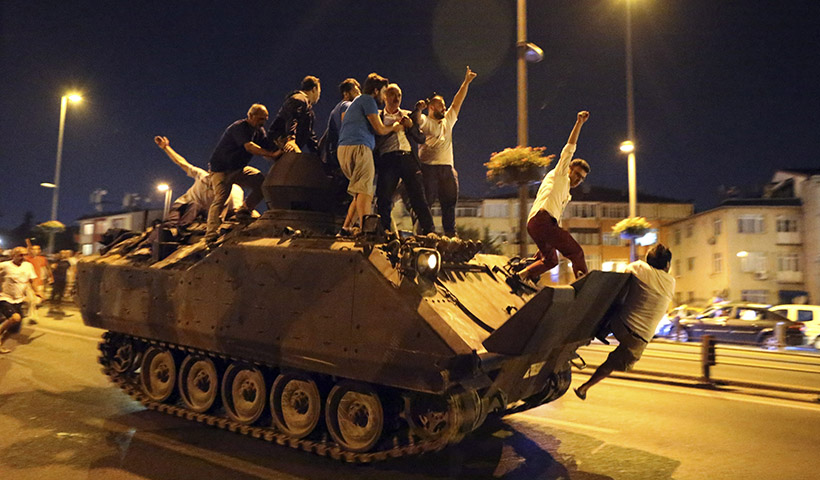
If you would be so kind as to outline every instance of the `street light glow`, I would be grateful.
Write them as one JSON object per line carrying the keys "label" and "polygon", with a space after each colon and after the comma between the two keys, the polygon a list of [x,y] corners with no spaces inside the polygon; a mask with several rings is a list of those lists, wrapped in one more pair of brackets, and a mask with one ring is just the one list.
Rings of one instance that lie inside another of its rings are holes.
{"label": "street light glow", "polygon": [[625,141],[620,144],[620,151],[624,153],[630,153],[634,152],[635,148],[634,143],[631,141]]}
{"label": "street light glow", "polygon": [[747,251],[739,251],[736,255],[737,257],[742,258],[749,256]]}
{"label": "street light glow", "polygon": [[65,96],[72,102],[75,103],[79,102],[82,100],[82,96],[76,93],[72,93]]}
{"label": "street light glow", "polygon": [[162,183],[157,185],[157,190],[161,192],[165,192],[169,190],[169,185],[165,183]]}
{"label": "street light glow", "polygon": [[40,186],[47,188],[57,188],[55,184],[50,182],[42,182],[41,181]]}

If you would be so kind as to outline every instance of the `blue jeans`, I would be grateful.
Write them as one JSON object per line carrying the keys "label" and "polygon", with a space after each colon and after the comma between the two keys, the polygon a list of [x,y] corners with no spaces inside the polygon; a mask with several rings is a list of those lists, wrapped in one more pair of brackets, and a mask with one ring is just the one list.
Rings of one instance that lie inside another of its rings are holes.
{"label": "blue jeans", "polygon": [[454,167],[450,165],[427,165],[422,163],[421,168],[424,179],[424,186],[427,198],[428,205],[432,205],[438,199],[441,209],[442,225],[444,234],[451,237],[455,235],[455,210],[458,198],[458,174]]}

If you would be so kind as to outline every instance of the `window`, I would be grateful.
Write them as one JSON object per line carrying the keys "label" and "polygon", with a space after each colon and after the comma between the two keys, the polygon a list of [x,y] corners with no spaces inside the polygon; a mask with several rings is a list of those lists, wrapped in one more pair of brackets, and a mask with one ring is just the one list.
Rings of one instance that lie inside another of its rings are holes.
{"label": "window", "polygon": [[485,204],[483,207],[483,216],[487,218],[509,218],[509,204],[505,203],[492,203],[490,204]]}
{"label": "window", "polygon": [[762,215],[741,215],[738,219],[738,233],[764,233],[764,220]]}
{"label": "window", "polygon": [[583,218],[595,218],[597,215],[597,205],[588,203],[574,203],[570,205],[570,217]]}
{"label": "window", "polygon": [[586,255],[585,260],[589,271],[596,270],[601,270],[601,259],[600,255],[595,254],[591,255]]}
{"label": "window", "polygon": [[693,233],[693,229],[694,225],[691,223],[686,225],[686,237],[688,238],[692,237]]}
{"label": "window", "polygon": [[800,272],[799,255],[796,253],[786,253],[784,254],[778,254],[778,266],[777,268],[779,272]]}
{"label": "window", "polygon": [[116,218],[112,220],[112,228],[125,228],[125,219],[123,218]]}
{"label": "window", "polygon": [[676,277],[679,277],[682,273],[680,260],[676,259],[674,262],[674,273]]}
{"label": "window", "polygon": [[628,206],[624,204],[602,204],[601,207],[601,217],[606,218],[615,218],[622,219],[628,217]]}
{"label": "window", "polygon": [[713,235],[718,237],[721,233],[722,227],[722,221],[720,218],[716,218],[713,223]]}
{"label": "window", "polygon": [[93,235],[94,233],[94,224],[92,223],[85,223],[82,228],[82,234],[85,235]]}
{"label": "window", "polygon": [[765,252],[749,252],[745,257],[741,257],[741,270],[744,272],[763,272],[767,271],[767,258]]}
{"label": "window", "polygon": [[741,301],[753,303],[767,303],[768,299],[768,290],[741,290]]}
{"label": "window", "polygon": [[594,229],[590,230],[586,229],[574,229],[570,231],[571,236],[581,245],[600,245],[600,237],[598,231]]}
{"label": "window", "polygon": [[90,244],[83,244],[82,247],[82,254],[85,255],[89,255],[93,254],[93,244],[89,243]]}
{"label": "window", "polygon": [[688,271],[690,271],[694,270],[695,261],[695,257],[690,257],[687,259],[687,263]]}
{"label": "window", "polygon": [[457,207],[455,211],[456,217],[478,217],[478,207]]}
{"label": "window", "polygon": [[676,245],[680,245],[681,241],[681,233],[680,229],[675,229],[674,232],[674,244]]}
{"label": "window", "polygon": [[783,216],[778,216],[776,222],[776,232],[798,232],[798,223],[797,219]]}
{"label": "window", "polygon": [[602,233],[602,244],[610,246],[622,246],[626,243],[618,234],[608,233]]}
{"label": "window", "polygon": [[714,253],[713,256],[713,273],[722,273],[722,254],[720,253]]}
{"label": "window", "polygon": [[801,309],[797,311],[797,321],[802,322],[808,322],[813,321],[813,312],[810,310],[803,310]]}
{"label": "window", "polygon": [[627,259],[615,259],[610,261],[606,261],[602,263],[602,271],[608,271],[623,272],[628,264],[629,263]]}

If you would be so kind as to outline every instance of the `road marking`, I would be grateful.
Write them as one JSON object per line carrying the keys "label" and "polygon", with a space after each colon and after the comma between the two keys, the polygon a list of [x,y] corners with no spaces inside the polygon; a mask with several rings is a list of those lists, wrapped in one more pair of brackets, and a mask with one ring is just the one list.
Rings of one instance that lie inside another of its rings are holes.
{"label": "road marking", "polygon": [[[157,434],[143,430],[139,430],[133,435],[136,439],[147,444],[200,460],[211,464],[249,476],[263,479],[280,480],[296,479],[300,478],[274,471],[247,461],[211,450],[201,448]],[[84,422],[88,425],[115,433],[126,434],[133,432],[133,428],[109,420],[99,419],[89,419]]]}
{"label": "road marking", "polygon": [[57,330],[51,329],[47,327],[43,327],[38,325],[39,326],[29,326],[25,327],[36,331],[71,337],[89,341],[92,341],[96,343],[101,340],[101,336],[97,336],[95,337],[73,333],[67,332],[61,330]]}
{"label": "road marking", "polygon": [[579,429],[593,431],[598,433],[611,434],[617,434],[618,430],[590,425],[555,419],[551,418],[541,417],[530,414],[519,413],[511,416],[511,419],[519,418],[530,421],[543,424],[561,427]]}
{"label": "road marking", "polygon": [[663,385],[655,385],[640,383],[624,379],[610,379],[614,382],[621,383],[630,387],[665,392],[669,393],[673,392],[713,399],[728,398],[743,402],[763,405],[767,406],[784,407],[815,412],[820,412],[820,404],[809,404],[795,400],[785,399],[777,399],[779,400],[752,397],[747,394],[725,391],[707,391],[696,389],[692,387],[667,386]]}

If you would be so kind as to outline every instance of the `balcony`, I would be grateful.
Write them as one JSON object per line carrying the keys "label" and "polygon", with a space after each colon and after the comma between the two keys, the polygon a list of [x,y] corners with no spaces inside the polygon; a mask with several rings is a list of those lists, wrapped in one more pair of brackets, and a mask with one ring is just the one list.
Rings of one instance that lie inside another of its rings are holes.
{"label": "balcony", "polygon": [[776,232],[776,244],[781,245],[798,245],[802,243],[801,239],[800,232]]}
{"label": "balcony", "polygon": [[780,271],[776,273],[776,281],[779,283],[803,283],[803,271]]}

